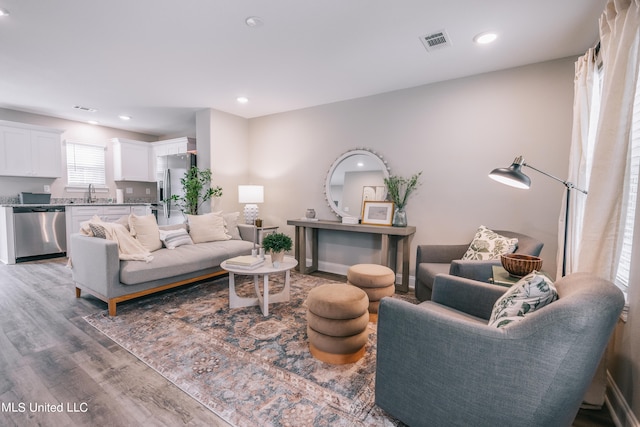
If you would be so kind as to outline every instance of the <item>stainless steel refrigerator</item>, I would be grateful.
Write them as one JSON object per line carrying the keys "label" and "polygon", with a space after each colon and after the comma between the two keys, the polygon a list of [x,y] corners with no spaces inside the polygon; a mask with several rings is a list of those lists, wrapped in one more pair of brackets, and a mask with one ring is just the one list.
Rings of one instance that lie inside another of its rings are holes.
{"label": "stainless steel refrigerator", "polygon": [[158,156],[156,162],[158,205],[157,221],[159,225],[177,224],[183,223],[185,219],[179,207],[175,203],[167,201],[172,195],[183,195],[184,193],[180,180],[191,167],[196,165],[196,155],[189,153],[172,155]]}

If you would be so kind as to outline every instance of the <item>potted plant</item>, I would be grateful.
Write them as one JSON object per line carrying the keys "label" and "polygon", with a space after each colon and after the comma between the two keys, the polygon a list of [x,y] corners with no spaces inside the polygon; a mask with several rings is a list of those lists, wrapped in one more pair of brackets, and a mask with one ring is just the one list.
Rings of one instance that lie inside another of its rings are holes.
{"label": "potted plant", "polygon": [[164,200],[164,202],[175,202],[184,214],[197,215],[200,205],[214,197],[218,197],[222,196],[222,188],[219,186],[213,187],[207,187],[211,182],[212,173],[210,169],[200,169],[194,166],[188,170],[180,180],[183,188],[183,195],[173,195],[169,198]]}
{"label": "potted plant", "polygon": [[394,175],[384,179],[384,182],[388,190],[388,196],[395,205],[395,209],[392,224],[395,226],[407,226],[407,221],[405,208],[410,195],[421,183],[419,181],[422,171],[413,175],[409,178],[406,178]]}
{"label": "potted plant", "polygon": [[290,251],[292,247],[292,239],[287,235],[283,233],[273,233],[265,236],[262,241],[262,246],[265,252],[270,252],[272,262],[275,267],[278,267],[279,263],[283,260],[285,251]]}

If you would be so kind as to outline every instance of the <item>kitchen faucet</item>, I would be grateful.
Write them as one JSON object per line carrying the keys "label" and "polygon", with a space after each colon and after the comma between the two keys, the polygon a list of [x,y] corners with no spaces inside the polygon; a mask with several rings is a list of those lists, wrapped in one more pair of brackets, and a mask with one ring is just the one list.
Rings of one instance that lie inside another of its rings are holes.
{"label": "kitchen faucet", "polygon": [[88,197],[87,202],[89,203],[93,203],[96,201],[95,196],[95,187],[90,183],[88,187]]}

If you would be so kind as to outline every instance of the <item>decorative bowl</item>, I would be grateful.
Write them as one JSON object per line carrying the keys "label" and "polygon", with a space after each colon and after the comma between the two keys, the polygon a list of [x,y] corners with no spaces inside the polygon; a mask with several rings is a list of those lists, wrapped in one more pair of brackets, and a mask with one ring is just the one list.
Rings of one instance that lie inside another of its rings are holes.
{"label": "decorative bowl", "polygon": [[542,265],[542,259],[538,257],[523,254],[511,253],[505,255],[501,255],[501,261],[502,265],[512,276],[521,277],[525,276],[534,270],[539,271]]}

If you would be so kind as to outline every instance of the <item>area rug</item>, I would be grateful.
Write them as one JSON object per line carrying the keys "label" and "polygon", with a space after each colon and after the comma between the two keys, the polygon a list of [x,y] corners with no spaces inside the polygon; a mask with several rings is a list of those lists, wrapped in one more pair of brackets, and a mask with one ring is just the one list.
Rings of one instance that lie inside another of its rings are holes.
{"label": "area rug", "polygon": [[[229,309],[227,277],[152,296],[119,305],[117,317],[109,317],[106,310],[86,317],[86,321],[229,423],[236,426],[390,426],[403,425],[374,404],[376,340],[376,324],[369,323],[370,334],[365,357],[353,364],[333,365],[318,361],[310,355],[307,342],[305,298],[311,288],[331,281],[291,272],[291,301],[270,305],[268,317],[263,316],[258,306]],[[253,281],[249,276],[237,276],[236,286],[239,296],[254,296]],[[275,294],[283,287],[283,278],[271,277],[270,291]]]}

